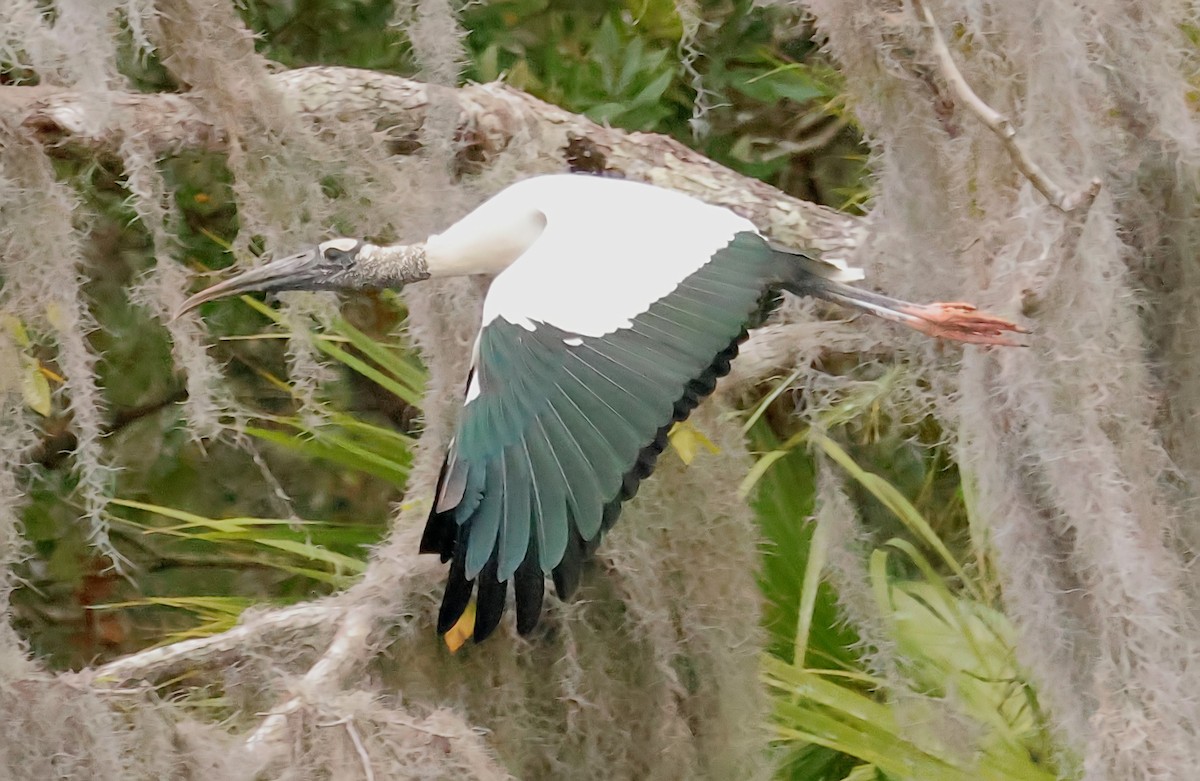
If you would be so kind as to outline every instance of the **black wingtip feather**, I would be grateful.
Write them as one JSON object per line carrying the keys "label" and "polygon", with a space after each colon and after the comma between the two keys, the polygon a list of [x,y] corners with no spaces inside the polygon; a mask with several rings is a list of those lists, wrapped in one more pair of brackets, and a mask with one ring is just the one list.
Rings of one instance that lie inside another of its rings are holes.
{"label": "black wingtip feather", "polygon": [[[620,516],[622,505],[626,497],[624,486],[616,498],[605,506],[602,515],[601,531],[609,531]],[[592,540],[586,541],[585,549],[587,556],[591,556],[598,545],[602,535],[598,534]],[[640,481],[633,481],[633,490],[635,491]]]}
{"label": "black wingtip feather", "polygon": [[459,546],[459,550],[452,561],[442,602],[439,611],[437,629],[438,635],[443,635],[448,631],[459,621],[469,604],[474,585],[472,581],[465,579],[465,544]]}
{"label": "black wingtip feather", "polygon": [[[427,520],[419,546],[419,552],[423,554],[439,553],[444,564],[454,554],[455,540],[458,532],[454,509],[437,512],[436,503]],[[434,493],[435,503],[442,493],[449,469],[449,457],[442,464]]]}
{"label": "black wingtip feather", "polygon": [[540,568],[536,546],[536,541],[532,540],[525,559],[515,572],[513,583],[517,618],[517,630],[520,635],[528,635],[537,626],[541,613],[544,595],[544,575]]}
{"label": "black wingtip feather", "polygon": [[552,575],[556,593],[559,599],[565,601],[571,598],[578,586],[580,579],[582,563],[585,556],[585,544],[573,523],[568,538],[568,542],[562,560],[554,569]]}
{"label": "black wingtip feather", "polygon": [[439,554],[443,563],[449,560],[455,551],[455,540],[458,530],[454,510],[440,513],[431,513],[426,523],[419,547],[419,552],[423,554]]}
{"label": "black wingtip feather", "polygon": [[496,630],[503,615],[508,588],[507,583],[502,583],[497,580],[498,560],[494,555],[479,573],[475,621],[473,638],[476,643],[481,643]]}

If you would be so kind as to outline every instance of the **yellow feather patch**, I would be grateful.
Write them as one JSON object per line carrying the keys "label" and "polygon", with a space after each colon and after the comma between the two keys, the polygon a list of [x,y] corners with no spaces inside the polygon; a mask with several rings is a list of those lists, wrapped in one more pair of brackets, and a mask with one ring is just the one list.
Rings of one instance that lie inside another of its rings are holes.
{"label": "yellow feather patch", "polygon": [[712,454],[718,454],[720,450],[706,435],[689,422],[685,420],[675,424],[668,434],[669,443],[685,465],[690,465],[702,447]]}
{"label": "yellow feather patch", "polygon": [[476,608],[474,600],[472,600],[456,624],[449,629],[442,638],[452,654],[456,653],[466,642],[472,636],[475,626]]}

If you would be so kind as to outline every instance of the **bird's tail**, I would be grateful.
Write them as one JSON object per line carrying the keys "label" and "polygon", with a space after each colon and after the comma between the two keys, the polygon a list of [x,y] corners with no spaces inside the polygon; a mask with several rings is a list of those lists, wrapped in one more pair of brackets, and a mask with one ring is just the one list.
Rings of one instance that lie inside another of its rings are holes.
{"label": "bird's tail", "polygon": [[1006,319],[979,311],[973,304],[958,302],[937,302],[929,304],[917,304],[849,286],[823,275],[802,272],[799,276],[804,277],[784,286],[788,290],[799,295],[812,296],[853,308],[909,327],[931,336],[969,343],[989,345],[1020,346],[1013,338],[1017,334],[1026,333],[1026,329]]}
{"label": "bird's tail", "polygon": [[783,258],[786,266],[792,274],[809,275],[837,282],[851,282],[864,279],[865,274],[862,269],[848,265],[844,260],[826,255],[819,256],[788,248],[770,241],[769,247],[775,252],[777,257]]}

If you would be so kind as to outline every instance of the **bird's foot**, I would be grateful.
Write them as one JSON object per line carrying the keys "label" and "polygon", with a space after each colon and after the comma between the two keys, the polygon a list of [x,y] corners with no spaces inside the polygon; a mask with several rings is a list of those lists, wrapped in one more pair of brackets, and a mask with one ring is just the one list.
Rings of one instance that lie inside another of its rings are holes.
{"label": "bird's foot", "polygon": [[960,302],[937,302],[926,305],[912,304],[897,310],[916,319],[907,321],[909,325],[930,336],[968,343],[1007,346],[1023,346],[1020,342],[1014,340],[1010,335],[1027,333],[1027,329],[1006,319],[981,312],[972,304]]}

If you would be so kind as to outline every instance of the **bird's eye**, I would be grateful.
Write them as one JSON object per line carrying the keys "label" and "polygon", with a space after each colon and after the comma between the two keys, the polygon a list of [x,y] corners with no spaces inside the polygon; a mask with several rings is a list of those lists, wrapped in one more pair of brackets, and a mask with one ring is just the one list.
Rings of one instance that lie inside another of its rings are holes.
{"label": "bird's eye", "polygon": [[362,242],[351,240],[338,240],[330,242],[322,248],[322,258],[328,264],[344,268],[354,265]]}

